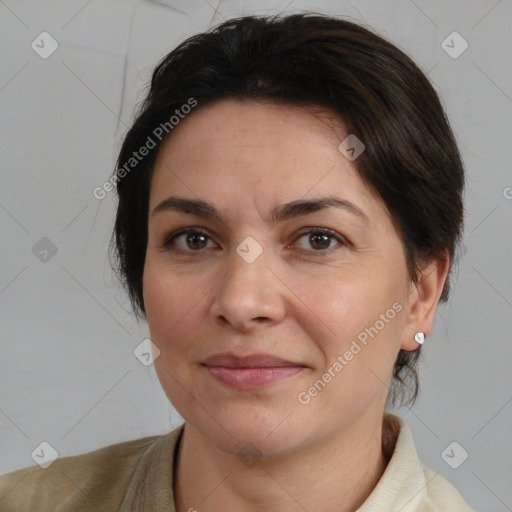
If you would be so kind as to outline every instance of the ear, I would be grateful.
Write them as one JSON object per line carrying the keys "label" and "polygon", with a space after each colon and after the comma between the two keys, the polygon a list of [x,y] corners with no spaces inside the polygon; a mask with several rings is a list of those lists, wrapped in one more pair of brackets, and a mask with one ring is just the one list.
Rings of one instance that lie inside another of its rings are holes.
{"label": "ear", "polygon": [[408,297],[408,314],[402,337],[401,349],[408,351],[415,351],[419,346],[413,336],[418,332],[423,332],[426,338],[430,335],[439,299],[442,293],[445,282],[447,278],[450,264],[449,252],[445,250],[445,256],[431,261],[421,272],[417,283],[411,283],[411,288]]}

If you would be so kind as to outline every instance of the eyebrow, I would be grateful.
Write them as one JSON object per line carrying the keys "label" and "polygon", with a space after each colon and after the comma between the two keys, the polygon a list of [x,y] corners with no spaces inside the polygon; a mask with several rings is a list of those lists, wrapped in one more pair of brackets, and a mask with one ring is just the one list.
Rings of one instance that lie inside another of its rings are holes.
{"label": "eyebrow", "polygon": [[[304,200],[298,200],[283,204],[278,206],[272,210],[270,217],[273,224],[279,223],[289,219],[306,215],[332,207],[341,209],[358,217],[367,223],[369,222],[369,218],[361,209],[348,200],[332,196],[323,197]],[[174,211],[209,219],[216,219],[224,222],[221,215],[213,205],[203,200],[190,199],[171,196],[160,203],[156,206],[150,216],[163,212]]]}

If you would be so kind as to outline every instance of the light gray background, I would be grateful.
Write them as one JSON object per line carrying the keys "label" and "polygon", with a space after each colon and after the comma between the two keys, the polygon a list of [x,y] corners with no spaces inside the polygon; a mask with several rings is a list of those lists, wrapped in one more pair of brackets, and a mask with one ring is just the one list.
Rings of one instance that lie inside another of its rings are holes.
{"label": "light gray background", "polygon": [[[0,80],[0,100],[2,112],[0,220],[2,229],[0,295],[2,317],[0,363],[0,474],[34,464],[30,454],[43,441],[49,442],[62,456],[82,453],[117,442],[167,432],[182,422],[164,395],[152,366],[144,367],[132,351],[148,334],[147,325],[137,325],[122,289],[110,270],[107,249],[115,212],[114,194],[99,202],[92,194],[112,173],[116,153],[155,63],[185,38],[234,15],[301,11],[307,9],[345,16],[373,27],[408,53],[428,75],[439,92],[459,142],[467,172],[465,245],[449,306],[439,307],[433,334],[426,340],[421,367],[421,394],[416,406],[393,411],[405,418],[412,430],[422,462],[449,478],[474,509],[498,512],[512,510],[512,449],[510,435],[512,420],[512,388],[510,375],[512,316],[511,238],[512,184],[510,143],[512,131],[511,0],[445,1],[275,1],[197,0],[192,1],[94,0],[36,2],[0,0],[2,62]],[[48,31],[60,46],[48,59],[41,59],[30,44],[42,31]],[[454,440],[470,453],[468,459],[455,471],[439,455]],[[470,46],[457,60],[450,57],[440,45],[452,31],[458,31]],[[57,253],[45,263],[36,258],[31,248],[44,236],[57,246]]]}

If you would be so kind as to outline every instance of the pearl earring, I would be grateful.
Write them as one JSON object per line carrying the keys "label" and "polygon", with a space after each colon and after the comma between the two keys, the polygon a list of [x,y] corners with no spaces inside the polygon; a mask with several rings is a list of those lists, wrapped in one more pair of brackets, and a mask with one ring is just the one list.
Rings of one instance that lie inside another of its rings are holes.
{"label": "pearl earring", "polygon": [[422,332],[417,332],[414,337],[416,342],[421,345],[424,343],[424,333]]}

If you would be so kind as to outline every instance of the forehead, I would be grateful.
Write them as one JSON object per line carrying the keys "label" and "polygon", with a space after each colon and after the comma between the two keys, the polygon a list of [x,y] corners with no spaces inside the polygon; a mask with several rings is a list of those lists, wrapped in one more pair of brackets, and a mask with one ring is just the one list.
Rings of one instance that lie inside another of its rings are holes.
{"label": "forehead", "polygon": [[354,166],[338,149],[339,144],[348,135],[343,121],[324,109],[228,99],[201,107],[183,119],[161,146],[156,161],[151,186],[150,210],[169,195],[207,198],[227,206],[235,193],[243,204],[243,197],[258,198],[257,204],[267,209],[277,204],[305,197],[336,194],[367,207],[376,200],[357,173]]}

